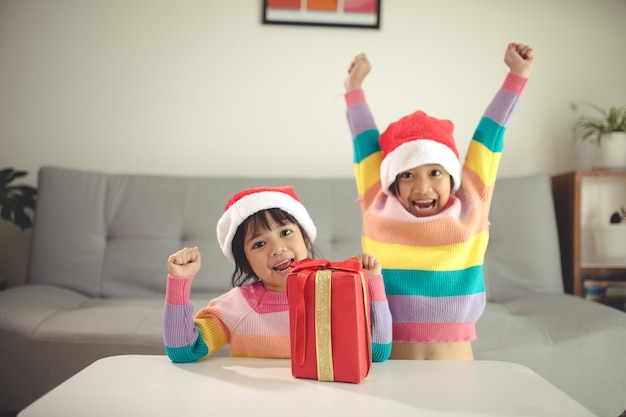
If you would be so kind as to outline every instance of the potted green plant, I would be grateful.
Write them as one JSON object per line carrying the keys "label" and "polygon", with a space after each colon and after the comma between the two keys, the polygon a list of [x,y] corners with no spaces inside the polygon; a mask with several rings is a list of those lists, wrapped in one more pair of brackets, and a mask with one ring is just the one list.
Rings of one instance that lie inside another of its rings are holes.
{"label": "potted green plant", "polygon": [[8,221],[19,227],[23,231],[33,226],[32,216],[27,213],[27,209],[34,210],[36,205],[36,198],[37,192],[36,188],[26,185],[11,185],[15,180],[27,175],[27,171],[17,171],[11,167],[0,170],[0,218]]}
{"label": "potted green plant", "polygon": [[[626,106],[603,108],[593,103],[585,103],[581,104],[571,103],[571,108],[578,116],[573,128],[573,132],[575,139],[597,145],[595,157],[592,164],[593,168],[604,169],[622,169],[626,168]],[[592,114],[587,114],[582,111],[583,106],[592,111]]]}

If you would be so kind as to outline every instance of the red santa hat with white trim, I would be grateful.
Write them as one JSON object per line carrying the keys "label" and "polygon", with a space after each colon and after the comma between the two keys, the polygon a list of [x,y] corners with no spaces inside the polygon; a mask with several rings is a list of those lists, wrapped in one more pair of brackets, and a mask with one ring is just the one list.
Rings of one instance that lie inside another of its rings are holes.
{"label": "red santa hat with white trim", "polygon": [[294,217],[307,234],[312,244],[315,240],[317,232],[316,227],[309,214],[292,187],[286,186],[282,187],[260,187],[248,189],[237,193],[227,202],[223,214],[217,224],[217,239],[223,253],[231,262],[235,263],[232,251],[232,241],[239,226],[250,216],[260,211],[273,208],[281,209]]}
{"label": "red santa hat with white trim", "polygon": [[454,125],[450,120],[439,119],[429,116],[422,111],[417,111],[390,124],[388,128],[379,136],[379,141],[383,154],[383,159],[380,170],[381,184],[383,192],[388,195],[392,195],[390,187],[395,181],[398,174],[409,169],[426,164],[439,164],[450,174],[454,182],[452,193],[459,189],[461,182],[461,168],[459,155],[453,135]]}

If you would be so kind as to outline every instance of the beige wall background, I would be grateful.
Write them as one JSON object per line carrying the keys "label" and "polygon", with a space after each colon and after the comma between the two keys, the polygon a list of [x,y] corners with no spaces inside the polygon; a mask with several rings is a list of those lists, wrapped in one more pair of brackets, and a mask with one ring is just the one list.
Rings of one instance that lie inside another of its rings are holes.
{"label": "beige wall background", "polygon": [[[382,0],[381,29],[262,25],[262,0],[0,0],[0,167],[13,166],[31,172],[25,182],[36,185],[36,170],[43,164],[117,172],[195,175],[352,176],[350,137],[344,116],[343,83],[349,61],[359,52],[368,52],[374,69],[364,85],[379,128],[417,108],[454,121],[459,149],[463,154],[479,118],[506,74],[503,53],[509,40],[533,45],[537,58],[534,73],[509,131],[499,175],[510,176],[569,170],[576,166],[576,155],[570,132],[574,117],[568,103],[590,101],[605,107],[626,104],[626,24],[626,0],[442,0],[438,1]],[[24,277],[29,236],[7,222],[0,222],[0,275],[11,285]]]}

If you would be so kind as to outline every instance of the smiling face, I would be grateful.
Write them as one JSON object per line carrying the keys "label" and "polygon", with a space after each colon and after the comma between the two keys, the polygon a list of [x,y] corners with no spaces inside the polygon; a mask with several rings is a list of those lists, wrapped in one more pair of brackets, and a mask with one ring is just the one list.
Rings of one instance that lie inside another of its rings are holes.
{"label": "smiling face", "polygon": [[257,278],[262,281],[266,289],[270,291],[284,292],[286,288],[286,278],[291,272],[291,266],[294,261],[300,261],[308,256],[307,240],[303,234],[298,224],[287,219],[277,220],[266,211],[261,213],[262,219],[248,224],[243,242],[243,252],[252,271]]}
{"label": "smiling face", "polygon": [[396,197],[404,208],[410,213],[417,217],[425,217],[434,215],[440,212],[446,205],[450,198],[452,186],[451,177],[447,171],[440,165],[436,164],[428,164],[415,167],[411,169],[404,171],[397,175],[393,188]]}

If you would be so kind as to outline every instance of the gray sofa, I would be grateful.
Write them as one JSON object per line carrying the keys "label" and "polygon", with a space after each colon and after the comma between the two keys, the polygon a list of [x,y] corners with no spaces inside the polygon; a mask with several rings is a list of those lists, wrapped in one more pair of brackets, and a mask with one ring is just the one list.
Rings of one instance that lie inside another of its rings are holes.
{"label": "gray sofa", "polygon": [[[93,361],[106,356],[122,354],[164,354],[161,319],[165,287],[167,256],[183,246],[199,245],[203,254],[203,268],[193,284],[192,297],[197,309],[213,297],[229,289],[232,266],[221,254],[215,236],[215,225],[229,196],[243,188],[262,185],[293,185],[317,224],[319,234],[316,244],[324,258],[337,260],[353,256],[360,251],[360,213],[352,178],[271,178],[181,177],[138,175],[116,175],[42,166],[38,179],[39,196],[26,284],[0,291],[0,411],[18,411]],[[498,179],[491,214],[491,238],[485,265],[489,305],[478,324],[478,339],[474,344],[476,359],[509,361],[526,365],[599,416],[616,417],[626,408],[626,313],[562,293],[558,240],[549,175]],[[226,348],[217,354],[228,355]]]}

